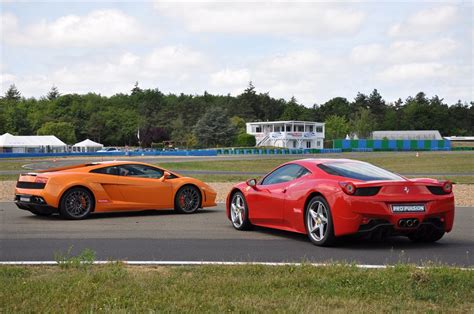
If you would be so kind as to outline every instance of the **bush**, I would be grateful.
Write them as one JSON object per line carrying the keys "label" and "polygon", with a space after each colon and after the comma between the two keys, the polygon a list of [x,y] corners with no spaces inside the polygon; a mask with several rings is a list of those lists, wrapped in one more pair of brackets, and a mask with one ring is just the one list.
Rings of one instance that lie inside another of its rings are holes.
{"label": "bush", "polygon": [[256,139],[255,136],[246,133],[242,133],[238,135],[236,139],[235,146],[242,147],[255,147],[256,143]]}

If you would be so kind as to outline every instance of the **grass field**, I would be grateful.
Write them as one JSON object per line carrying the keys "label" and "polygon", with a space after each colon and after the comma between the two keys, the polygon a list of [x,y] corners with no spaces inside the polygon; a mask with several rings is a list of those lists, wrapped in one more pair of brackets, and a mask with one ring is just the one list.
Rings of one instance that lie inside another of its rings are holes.
{"label": "grass field", "polygon": [[[358,155],[356,159],[369,162],[392,171],[400,173],[425,173],[431,177],[442,179],[448,179],[457,183],[463,183],[474,184],[474,176],[458,176],[454,175],[444,176],[434,176],[429,174],[436,173],[457,173],[461,174],[470,173],[474,173],[474,153],[470,152],[464,153],[422,153],[417,157],[413,154],[395,154],[391,153],[372,155],[370,153]],[[295,158],[260,159],[248,160],[223,160],[208,162],[207,161],[171,163],[159,163],[160,166],[178,171],[181,170],[202,170],[221,171],[252,172],[268,172],[282,163],[288,161],[301,158],[300,156]],[[195,175],[193,176],[208,182],[229,182],[242,181],[252,177],[248,175]]]}
{"label": "grass field", "polygon": [[[365,153],[353,155],[349,154],[327,155],[317,155],[316,158],[351,158],[369,162],[398,173],[425,173],[431,177],[442,179],[448,179],[458,183],[467,183],[474,184],[474,176],[456,176],[456,174],[474,173],[474,152],[421,152],[419,157],[415,157],[415,153],[388,153]],[[247,160],[245,159],[228,159],[207,161],[173,162],[160,163],[157,165],[170,169],[178,171],[183,170],[199,170],[222,171],[249,172],[267,172],[284,162],[305,157],[297,156],[292,158],[267,158]],[[234,182],[249,179],[249,175],[230,175],[201,174],[193,176],[208,182]],[[19,171],[24,170],[21,166],[27,163],[34,162],[30,160],[23,162],[19,160],[13,161],[0,161],[0,171],[18,170]],[[18,175],[0,174],[0,180],[16,180]],[[447,176],[433,176],[432,173],[453,173],[453,175]]]}
{"label": "grass field", "polygon": [[247,312],[312,313],[325,311],[352,312],[474,312],[474,271],[466,271],[443,267],[420,269],[404,265],[383,269],[362,269],[346,265],[322,266],[264,266],[260,265],[234,266],[160,267],[128,267],[116,263],[102,266],[60,267],[24,267],[0,266],[0,312],[108,312],[112,311],[137,312]]}

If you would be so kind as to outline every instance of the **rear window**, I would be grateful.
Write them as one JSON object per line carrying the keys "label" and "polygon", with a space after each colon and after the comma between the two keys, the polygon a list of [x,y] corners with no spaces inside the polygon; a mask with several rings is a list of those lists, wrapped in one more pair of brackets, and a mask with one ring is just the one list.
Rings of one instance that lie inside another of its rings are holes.
{"label": "rear window", "polygon": [[351,162],[334,162],[332,163],[319,164],[318,167],[327,173],[333,175],[364,181],[382,181],[389,180],[396,181],[405,180],[404,178],[391,172],[378,167],[367,163]]}

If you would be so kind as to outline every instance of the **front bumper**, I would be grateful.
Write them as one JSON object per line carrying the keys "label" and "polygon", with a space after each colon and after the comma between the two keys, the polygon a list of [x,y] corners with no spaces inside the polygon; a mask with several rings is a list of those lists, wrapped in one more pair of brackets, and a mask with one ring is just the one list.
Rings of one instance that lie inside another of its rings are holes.
{"label": "front bumper", "polygon": [[58,209],[47,204],[45,200],[42,197],[34,195],[16,194],[15,197],[14,202],[19,209],[27,210],[33,212],[44,214],[48,214],[57,213]]}

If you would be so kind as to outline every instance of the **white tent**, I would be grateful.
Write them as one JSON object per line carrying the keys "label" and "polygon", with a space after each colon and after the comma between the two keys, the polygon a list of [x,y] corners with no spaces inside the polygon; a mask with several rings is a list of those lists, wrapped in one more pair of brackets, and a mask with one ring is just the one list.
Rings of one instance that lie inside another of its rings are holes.
{"label": "white tent", "polygon": [[73,152],[94,152],[99,150],[103,148],[103,145],[99,143],[97,143],[89,139],[87,139],[73,145],[72,148]]}
{"label": "white tent", "polygon": [[17,136],[6,133],[0,136],[0,153],[10,152],[15,153],[39,153],[37,152],[52,153],[63,152],[67,151],[67,145],[56,137],[51,135],[41,136]]}

